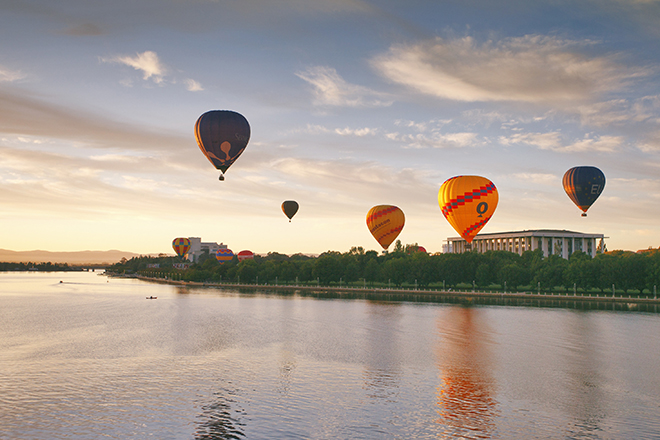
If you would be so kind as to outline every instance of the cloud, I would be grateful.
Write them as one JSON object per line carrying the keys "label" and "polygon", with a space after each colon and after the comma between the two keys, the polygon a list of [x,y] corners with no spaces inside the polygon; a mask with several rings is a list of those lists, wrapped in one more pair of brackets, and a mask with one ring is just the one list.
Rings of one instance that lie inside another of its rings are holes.
{"label": "cloud", "polygon": [[204,89],[203,88],[199,82],[192,79],[185,79],[184,82],[185,85],[187,90],[190,91],[194,92],[199,91],[203,91]]}
{"label": "cloud", "polygon": [[26,75],[19,71],[14,71],[5,69],[0,65],[0,83],[5,82],[12,82],[20,80],[26,77]]}
{"label": "cloud", "polygon": [[154,83],[159,84],[163,82],[165,73],[167,72],[167,68],[162,64],[155,52],[151,51],[146,51],[141,53],[137,53],[135,57],[127,56],[118,56],[107,58],[100,58],[101,62],[123,64],[133,68],[143,73],[143,79],[147,80],[151,79]]}
{"label": "cloud", "polygon": [[480,45],[471,37],[454,40],[435,39],[417,44],[394,46],[385,54],[373,58],[370,63],[382,76],[395,83],[400,84],[424,94],[446,99],[469,102],[486,101],[515,101],[537,103],[561,103],[584,102],[605,93],[620,90],[632,79],[649,73],[643,68],[633,68],[617,63],[616,56],[588,56],[577,50],[590,42],[565,41],[552,37],[531,35],[525,37],[504,39],[498,42],[489,41]]}
{"label": "cloud", "polygon": [[536,184],[546,185],[551,184],[556,184],[560,179],[559,177],[553,174],[545,173],[516,173],[512,175],[515,179],[520,180],[524,182],[530,182]]}
{"label": "cloud", "polygon": [[565,153],[576,152],[588,152],[590,151],[611,153],[619,151],[624,145],[624,138],[620,136],[605,135],[592,137],[587,136],[583,139],[566,144],[560,132],[549,132],[547,133],[517,133],[510,136],[501,136],[498,141],[504,146],[519,144],[533,146],[542,150],[548,150]]}
{"label": "cloud", "polygon": [[101,35],[104,33],[98,25],[91,23],[87,22],[68,27],[68,28],[60,32],[65,35],[78,36],[96,36]]}
{"label": "cloud", "polygon": [[314,104],[322,106],[370,107],[390,106],[393,102],[383,94],[362,86],[350,84],[341,77],[334,68],[319,66],[315,66],[303,71],[296,72],[295,75],[312,85],[315,97]]}
{"label": "cloud", "polygon": [[377,134],[378,130],[376,129],[365,127],[364,128],[352,129],[347,127],[347,128],[340,129],[338,128],[334,130],[335,133],[344,136],[354,136],[361,137],[369,135],[373,135]]}
{"label": "cloud", "polygon": [[635,122],[658,124],[660,123],[660,95],[653,95],[651,96],[646,96],[633,100],[623,99],[619,99],[577,106],[576,111],[580,116],[582,124],[598,127],[607,127],[615,125],[623,125]]}
{"label": "cloud", "polygon": [[195,162],[194,157],[185,153],[186,147],[196,148],[194,141],[182,134],[159,127],[153,127],[115,120],[104,115],[92,113],[85,109],[70,108],[45,101],[25,90],[14,92],[0,89],[0,134],[15,137],[31,138],[30,142],[39,142],[44,139],[54,142],[58,140],[79,147],[116,151],[133,151],[140,155],[155,155],[159,157],[176,158],[177,162],[190,165]]}
{"label": "cloud", "polygon": [[442,149],[449,148],[462,148],[476,146],[484,143],[479,141],[476,133],[466,132],[445,133],[433,132],[428,134],[424,133],[410,134],[403,134],[396,132],[386,134],[387,139],[404,144],[404,148],[411,148],[415,149],[434,148]]}

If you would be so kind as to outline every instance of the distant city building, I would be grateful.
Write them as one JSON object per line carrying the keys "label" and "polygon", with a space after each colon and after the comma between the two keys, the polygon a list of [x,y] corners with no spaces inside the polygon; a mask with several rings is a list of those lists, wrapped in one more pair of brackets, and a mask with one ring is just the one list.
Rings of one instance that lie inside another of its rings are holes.
{"label": "distant city building", "polygon": [[215,255],[219,249],[227,249],[227,246],[222,243],[219,244],[214,242],[202,242],[200,237],[188,237],[190,241],[190,249],[187,255],[188,260],[192,262],[196,262],[200,256],[204,254]]}
{"label": "distant city building", "polygon": [[462,237],[452,237],[447,239],[447,244],[443,245],[443,252],[452,253],[462,253],[470,250],[474,250],[483,253],[487,251],[503,250],[517,253],[522,255],[523,251],[541,249],[545,257],[554,254],[566,259],[574,252],[581,251],[593,258],[597,253],[607,252],[604,240],[605,236],[601,234],[591,234],[562,230],[544,230],[531,230],[508,232],[479,234],[475,237],[470,246]]}

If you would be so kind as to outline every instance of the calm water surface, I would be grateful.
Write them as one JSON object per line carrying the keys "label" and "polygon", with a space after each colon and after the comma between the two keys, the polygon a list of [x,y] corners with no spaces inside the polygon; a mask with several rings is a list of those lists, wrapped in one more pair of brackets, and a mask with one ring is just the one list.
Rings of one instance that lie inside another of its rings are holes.
{"label": "calm water surface", "polygon": [[525,439],[660,439],[660,315],[652,313],[490,306],[466,307],[446,304],[324,299],[303,296],[184,288],[101,276],[91,273],[0,273],[0,438],[7,439],[413,439],[436,438]]}

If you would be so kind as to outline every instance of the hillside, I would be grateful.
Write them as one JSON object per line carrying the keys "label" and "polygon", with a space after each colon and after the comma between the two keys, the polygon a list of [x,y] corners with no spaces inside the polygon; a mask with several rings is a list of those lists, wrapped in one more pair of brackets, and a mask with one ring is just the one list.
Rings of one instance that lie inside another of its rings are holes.
{"label": "hillside", "polygon": [[131,252],[117,250],[99,251],[83,251],[61,252],[54,252],[41,250],[23,251],[15,251],[0,249],[0,262],[33,262],[37,263],[42,262],[63,263],[67,263],[71,265],[90,264],[112,264],[118,262],[124,257],[128,259],[141,255]]}

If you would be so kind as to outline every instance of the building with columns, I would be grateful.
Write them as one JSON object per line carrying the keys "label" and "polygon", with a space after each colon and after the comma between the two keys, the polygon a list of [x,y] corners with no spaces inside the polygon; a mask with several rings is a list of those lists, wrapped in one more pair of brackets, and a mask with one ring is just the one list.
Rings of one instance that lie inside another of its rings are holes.
{"label": "building with columns", "polygon": [[592,257],[599,253],[607,251],[604,241],[606,237],[602,234],[591,234],[562,230],[554,230],[545,229],[541,230],[530,230],[511,232],[492,233],[480,234],[475,237],[470,245],[461,237],[454,237],[448,238],[444,251],[450,253],[461,253],[471,250],[482,252],[500,250],[515,252],[521,255],[524,251],[542,249],[544,257],[555,254],[567,259],[574,251],[581,251]]}

